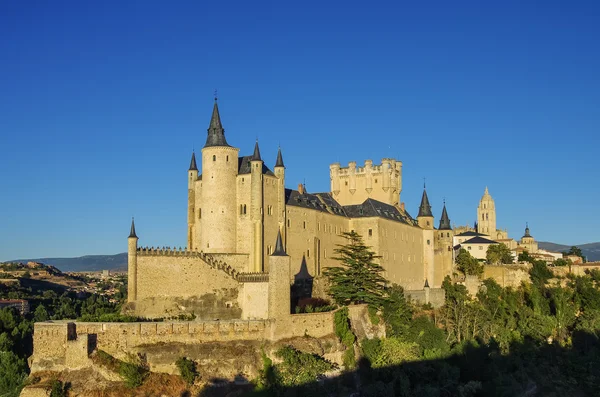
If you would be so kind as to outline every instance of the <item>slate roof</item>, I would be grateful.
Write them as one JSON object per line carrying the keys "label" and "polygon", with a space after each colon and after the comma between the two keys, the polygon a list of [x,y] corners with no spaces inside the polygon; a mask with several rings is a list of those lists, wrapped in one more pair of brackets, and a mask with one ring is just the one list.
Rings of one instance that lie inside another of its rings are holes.
{"label": "slate roof", "polygon": [[497,242],[478,236],[476,237],[474,237],[461,243],[461,245],[470,244],[497,244]]}
{"label": "slate roof", "polygon": [[433,217],[433,216],[427,194],[425,189],[424,189],[421,202],[419,209],[418,217]]}
{"label": "slate roof", "polygon": [[192,156],[189,169],[191,171],[193,170],[198,171],[195,155],[194,151],[192,154]]}
{"label": "slate roof", "polygon": [[[244,156],[238,158],[238,175],[245,174],[250,174],[251,172],[251,166],[250,161],[252,161],[253,156]],[[276,175],[263,163],[262,169],[262,173],[267,175],[274,176]]]}
{"label": "slate roof", "polygon": [[226,140],[224,135],[225,131],[222,125],[216,99],[215,100],[213,110],[210,123],[207,131],[208,133],[206,142],[204,147],[223,146],[230,147]]}
{"label": "slate roof", "polygon": [[287,256],[287,255],[283,246],[282,240],[281,233],[279,230],[278,232],[275,250],[272,254],[271,256]]}
{"label": "slate roof", "polygon": [[275,167],[284,167],[283,159],[282,158],[281,148],[278,148],[278,152],[276,162]]}
{"label": "slate roof", "polygon": [[448,216],[445,204],[444,205],[442,213],[439,224],[439,230],[451,230],[451,226],[449,217]]}
{"label": "slate roof", "polygon": [[483,236],[487,236],[487,235],[476,232],[471,231],[467,231],[456,235],[456,237],[470,237]]}
{"label": "slate roof", "polygon": [[306,280],[313,279],[312,275],[309,273],[305,257],[303,256],[300,269],[298,273],[294,275],[294,279],[295,281],[300,280]]}
{"label": "slate roof", "polygon": [[286,205],[301,207],[329,213],[349,218],[378,217],[392,220],[413,226],[417,223],[406,211],[404,213],[394,206],[383,203],[373,199],[367,199],[362,204],[356,205],[342,206],[332,197],[330,193],[317,193],[313,194],[307,193],[301,194],[296,190],[286,189],[285,195]]}

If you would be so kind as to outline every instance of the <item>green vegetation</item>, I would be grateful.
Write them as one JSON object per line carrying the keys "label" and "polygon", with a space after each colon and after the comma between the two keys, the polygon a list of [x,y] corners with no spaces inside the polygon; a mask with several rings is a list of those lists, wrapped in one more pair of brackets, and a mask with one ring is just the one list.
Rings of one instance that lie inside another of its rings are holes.
{"label": "green vegetation", "polygon": [[378,257],[363,241],[361,236],[354,231],[341,234],[348,242],[344,245],[339,245],[335,252],[340,266],[325,268],[323,273],[327,278],[330,284],[330,295],[336,303],[343,305],[365,303],[378,308],[385,301],[383,287],[386,281],[382,276],[383,268],[375,262]]}
{"label": "green vegetation", "polygon": [[350,321],[348,315],[348,308],[344,307],[336,312],[334,316],[334,323],[336,335],[347,349],[344,351],[343,360],[344,368],[347,370],[354,369],[356,365],[356,360],[354,350],[354,343],[356,338],[350,327]]}
{"label": "green vegetation", "polygon": [[286,346],[274,353],[282,362],[274,367],[275,383],[283,387],[300,386],[316,381],[318,376],[335,368],[335,365],[317,355],[302,352],[290,346]]}
{"label": "green vegetation", "polygon": [[465,249],[461,248],[456,258],[456,268],[461,272],[466,275],[472,275],[479,276],[483,275],[484,269],[483,264],[481,263],[475,258]]}
{"label": "green vegetation", "polygon": [[119,368],[119,374],[123,379],[126,386],[130,388],[134,388],[142,385],[144,381],[148,374],[148,371],[146,367],[138,358],[134,356],[130,356],[128,361],[121,362]]}
{"label": "green vegetation", "polygon": [[196,369],[196,365],[194,361],[189,359],[185,357],[181,357],[176,361],[176,365],[179,370],[181,377],[189,384],[187,385],[192,385],[198,376],[198,373]]}
{"label": "green vegetation", "polygon": [[66,397],[67,393],[68,385],[62,383],[60,380],[54,379],[51,383],[51,390],[50,397]]}
{"label": "green vegetation", "polygon": [[514,262],[513,257],[509,248],[505,244],[501,243],[499,244],[493,244],[489,246],[486,255],[486,259],[488,264],[496,265],[499,264],[511,264]]}
{"label": "green vegetation", "polygon": [[581,257],[583,262],[585,263],[586,261],[586,257],[582,254],[582,250],[578,247],[576,246],[572,246],[569,250],[569,251],[562,252],[565,256],[569,255],[573,255]]}

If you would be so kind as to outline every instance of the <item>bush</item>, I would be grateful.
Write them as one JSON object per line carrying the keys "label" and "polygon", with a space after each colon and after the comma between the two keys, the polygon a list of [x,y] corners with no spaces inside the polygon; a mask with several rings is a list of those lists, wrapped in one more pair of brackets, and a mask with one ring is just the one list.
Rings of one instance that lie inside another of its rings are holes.
{"label": "bush", "polygon": [[348,308],[344,307],[335,313],[334,319],[335,327],[335,332],[340,340],[347,348],[343,356],[344,367],[347,370],[354,368],[356,364],[353,345],[356,339],[354,334],[352,333],[348,316]]}
{"label": "bush", "polygon": [[319,298],[303,298],[298,301],[298,304],[295,308],[295,314],[306,313],[314,313],[325,312],[335,310],[336,306],[329,301],[325,299]]}
{"label": "bush", "polygon": [[130,362],[121,362],[119,369],[119,374],[123,379],[126,386],[130,388],[134,388],[142,385],[146,377],[148,371],[145,367],[136,362],[137,360],[130,358]]}
{"label": "bush", "polygon": [[23,383],[27,376],[26,371],[26,366],[24,361],[11,352],[0,352],[0,391],[3,393],[2,396],[13,397],[18,397],[23,386]]}
{"label": "bush", "polygon": [[176,361],[176,365],[180,372],[181,377],[189,384],[187,385],[192,385],[197,377],[198,375],[196,367],[195,362],[185,357],[181,357]]}
{"label": "bush", "polygon": [[373,325],[377,325],[380,323],[380,319],[377,313],[378,311],[378,309],[376,307],[372,306],[368,306],[368,312],[370,320]]}
{"label": "bush", "polygon": [[276,356],[282,359],[282,363],[278,364],[275,371],[278,384],[286,387],[295,386],[299,386],[316,381],[318,376],[335,368],[335,364],[331,363],[318,355],[306,353],[298,350],[290,346],[286,346],[275,352]]}
{"label": "bush", "polygon": [[51,384],[51,390],[50,397],[66,397],[67,393],[67,385],[63,385],[61,381],[54,379]]}

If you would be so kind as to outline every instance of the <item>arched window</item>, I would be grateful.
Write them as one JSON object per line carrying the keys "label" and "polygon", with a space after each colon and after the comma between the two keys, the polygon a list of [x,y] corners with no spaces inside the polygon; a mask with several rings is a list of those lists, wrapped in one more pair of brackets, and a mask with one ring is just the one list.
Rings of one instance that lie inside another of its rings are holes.
{"label": "arched window", "polygon": [[486,213],[486,220],[489,220],[489,215],[490,214]]}
{"label": "arched window", "polygon": [[216,155],[213,155],[213,161],[216,161]]}
{"label": "arched window", "polygon": [[243,213],[246,214],[247,212],[247,208],[245,204],[243,206]]}

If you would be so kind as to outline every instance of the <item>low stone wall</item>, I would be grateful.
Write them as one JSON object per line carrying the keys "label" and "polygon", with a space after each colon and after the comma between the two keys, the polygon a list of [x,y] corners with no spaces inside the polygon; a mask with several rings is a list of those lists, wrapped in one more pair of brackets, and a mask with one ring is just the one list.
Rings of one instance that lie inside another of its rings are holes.
{"label": "low stone wall", "polygon": [[578,264],[574,264],[569,266],[551,267],[548,268],[557,276],[561,276],[564,277],[569,274],[572,274],[576,276],[582,276],[586,274],[586,271],[595,270],[600,270],[600,263],[596,262],[590,262],[592,263]]}
{"label": "low stone wall", "polygon": [[418,290],[405,290],[404,294],[408,299],[413,301],[418,304],[422,305],[427,304],[431,304],[434,308],[438,308],[444,305],[445,299],[445,290],[441,288],[429,288],[428,291],[426,289]]}

